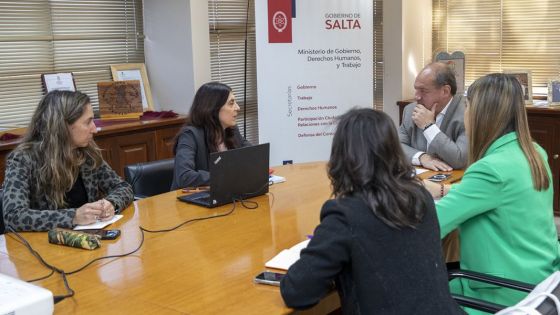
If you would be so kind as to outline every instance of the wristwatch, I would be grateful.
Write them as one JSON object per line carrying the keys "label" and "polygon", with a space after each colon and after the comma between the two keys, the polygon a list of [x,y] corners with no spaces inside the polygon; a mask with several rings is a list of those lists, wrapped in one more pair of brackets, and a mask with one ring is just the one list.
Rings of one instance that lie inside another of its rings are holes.
{"label": "wristwatch", "polygon": [[430,122],[428,123],[424,126],[423,130],[426,130],[433,125],[435,124],[432,122]]}

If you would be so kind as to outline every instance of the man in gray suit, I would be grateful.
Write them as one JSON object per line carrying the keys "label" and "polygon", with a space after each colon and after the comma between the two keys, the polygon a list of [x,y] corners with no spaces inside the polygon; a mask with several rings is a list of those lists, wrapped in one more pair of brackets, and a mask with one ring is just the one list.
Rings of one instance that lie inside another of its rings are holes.
{"label": "man in gray suit", "polygon": [[414,85],[416,102],[406,106],[403,114],[402,123],[399,129],[399,136],[401,144],[406,156],[411,160],[413,165],[421,166],[429,169],[446,171],[465,168],[467,158],[467,141],[464,123],[465,96],[456,95],[457,88],[455,76],[452,69],[444,63],[435,62],[427,65],[417,76]]}

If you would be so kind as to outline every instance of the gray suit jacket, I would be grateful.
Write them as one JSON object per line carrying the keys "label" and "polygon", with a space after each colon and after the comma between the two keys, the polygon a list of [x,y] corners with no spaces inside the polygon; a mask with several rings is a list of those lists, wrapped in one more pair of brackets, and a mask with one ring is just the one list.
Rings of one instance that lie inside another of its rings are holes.
{"label": "gray suit jacket", "polygon": [[[177,137],[175,150],[174,175],[172,183],[171,190],[175,190],[180,188],[193,187],[204,185],[209,185],[210,181],[209,166],[209,158],[210,154],[206,144],[204,129],[193,126],[187,126],[181,130]],[[234,136],[238,147],[250,146],[252,144],[242,137],[237,127],[234,127]]]}
{"label": "gray suit jacket", "polygon": [[429,149],[427,146],[427,140],[423,134],[423,130],[417,127],[412,120],[412,112],[417,103],[410,104],[405,107],[401,125],[398,133],[402,147],[407,158],[411,161],[413,156],[419,151],[425,152],[442,160],[455,169],[461,169],[466,167],[467,157],[467,142],[466,133],[464,125],[464,119],[465,97],[461,95],[455,95],[450,103],[440,127],[441,131],[430,144]]}

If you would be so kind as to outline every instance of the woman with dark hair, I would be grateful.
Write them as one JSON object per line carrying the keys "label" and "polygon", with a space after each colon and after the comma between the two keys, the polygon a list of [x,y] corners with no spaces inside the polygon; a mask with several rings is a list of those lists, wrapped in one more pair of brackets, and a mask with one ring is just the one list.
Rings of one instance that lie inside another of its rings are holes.
{"label": "woman with dark hair", "polygon": [[103,160],[99,149],[93,140],[93,136],[97,131],[93,118],[93,110],[88,96],[80,92],[60,91],[52,91],[43,97],[35,111],[22,142],[7,158],[3,198],[4,219],[7,227],[22,231],[45,231],[56,227],[71,228],[76,225],[90,224],[100,220],[108,220],[128,206],[133,201],[133,193],[130,185],[122,180]]}
{"label": "woman with dark hair", "polygon": [[[460,237],[460,268],[535,284],[540,282],[560,267],[560,255],[553,213],[553,189],[551,172],[547,162],[547,154],[540,146],[532,141],[529,129],[521,84],[514,76],[497,73],[478,78],[468,89],[464,121],[468,139],[468,165],[461,183],[452,186],[426,182],[427,187],[435,197],[446,196],[437,203],[437,211],[442,237],[458,227]],[[457,291],[469,296],[504,305],[513,305],[525,295],[517,291],[479,283],[474,281],[464,280],[453,284],[452,291]]]}
{"label": "woman with dark hair", "polygon": [[308,308],[318,303],[333,287],[333,281],[340,296],[344,314],[464,314],[450,295],[439,235],[439,229],[433,200],[420,181],[414,175],[414,170],[405,157],[400,145],[394,124],[385,113],[369,109],[353,109],[341,117],[333,140],[328,170],[335,199],[325,202],[321,211],[321,221],[306,249],[302,250],[300,259],[292,265],[281,282],[281,294],[287,306],[298,309]]}
{"label": "woman with dark hair", "polygon": [[196,93],[190,111],[186,124],[177,136],[174,148],[175,158],[174,176],[171,190],[193,186],[208,185],[210,180],[209,171],[209,153],[227,150],[251,145],[248,141],[242,138],[236,126],[236,118],[240,109],[231,88],[223,83],[211,82],[201,86]]}

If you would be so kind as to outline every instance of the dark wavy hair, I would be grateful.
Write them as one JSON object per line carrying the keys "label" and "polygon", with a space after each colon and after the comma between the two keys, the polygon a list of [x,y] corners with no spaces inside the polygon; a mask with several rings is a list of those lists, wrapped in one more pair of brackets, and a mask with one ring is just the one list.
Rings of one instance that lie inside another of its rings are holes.
{"label": "dark wavy hair", "polygon": [[352,109],[340,117],[333,140],[330,159],[328,166],[328,172],[335,198],[354,196],[362,198],[369,206],[375,215],[387,225],[394,228],[413,227],[420,223],[426,211],[425,190],[419,180],[414,175],[414,169],[404,156],[393,121],[383,112],[371,109]]}
{"label": "dark wavy hair", "polygon": [[90,99],[86,94],[80,92],[62,91],[56,90],[48,93],[40,101],[35,111],[22,141],[15,151],[25,151],[37,162],[36,177],[32,177],[40,195],[45,195],[46,199],[58,207],[65,207],[64,194],[70,190],[78,176],[80,166],[89,160],[95,169],[103,163],[101,152],[93,140],[84,148],[73,148],[69,127],[80,118],[91,104]]}
{"label": "dark wavy hair", "polygon": [[226,102],[232,90],[228,85],[217,82],[210,82],[202,85],[196,92],[185,126],[193,126],[204,129],[206,144],[209,152],[217,152],[219,143],[223,141],[228,149],[233,149],[240,145],[235,141],[234,132],[234,127],[223,129],[219,119],[219,112],[221,108]]}

